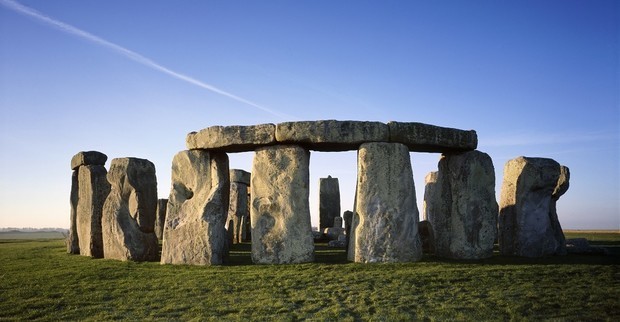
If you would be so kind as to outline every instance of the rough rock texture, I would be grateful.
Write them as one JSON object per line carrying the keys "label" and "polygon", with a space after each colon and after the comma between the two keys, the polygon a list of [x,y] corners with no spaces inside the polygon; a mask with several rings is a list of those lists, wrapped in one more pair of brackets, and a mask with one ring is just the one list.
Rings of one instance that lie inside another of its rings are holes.
{"label": "rough rock texture", "polygon": [[493,253],[493,247],[497,232],[497,225],[498,207],[495,196],[495,175],[492,160],[487,154],[479,151],[471,151],[457,154],[444,154],[439,162],[439,172],[427,176],[427,190],[425,194],[426,217],[432,226],[435,240],[435,254],[442,257],[457,259],[479,259],[491,257]]}
{"label": "rough rock texture", "polygon": [[353,214],[353,212],[348,210],[343,213],[342,217],[344,221],[346,235],[350,235],[350,230],[352,222]]}
{"label": "rough rock texture", "polygon": [[156,260],[158,256],[158,241],[154,231],[157,202],[157,186],[155,170],[155,166],[148,160],[136,158],[117,158],[112,160],[109,172],[107,176],[108,181],[111,185],[111,190],[105,202],[103,210],[103,233],[105,258],[121,260],[146,261]]}
{"label": "rough rock texture", "polygon": [[157,203],[156,216],[155,226],[154,230],[156,235],[159,240],[163,240],[163,233],[167,208],[168,199],[158,199]]}
{"label": "rough rock texture", "polygon": [[[231,170],[230,173],[231,173],[230,177],[231,181],[230,186],[230,199],[228,213],[228,230],[232,237],[232,243],[235,244],[243,242],[246,238],[246,223],[249,219],[248,185],[250,177],[249,173],[242,170]],[[242,171],[248,175],[244,177],[236,174],[233,175],[233,172],[240,172]],[[248,181],[244,181],[247,177]]]}
{"label": "rough rock texture", "polygon": [[110,185],[106,178],[106,170],[104,166],[100,165],[84,165],[79,167],[78,175],[79,187],[76,218],[76,225],[78,236],[80,255],[89,256],[96,258],[102,258],[104,255],[104,247],[102,233],[102,214],[104,203],[110,191]]}
{"label": "rough rock texture", "polygon": [[71,160],[71,169],[74,170],[83,165],[99,165],[103,166],[107,160],[107,156],[101,152],[95,151],[82,151],[73,156]]}
{"label": "rough rock texture", "polygon": [[327,228],[334,227],[334,218],[340,216],[340,198],[339,183],[338,179],[328,176],[328,178],[319,178],[319,229],[322,231]]}
{"label": "rough rock texture", "polygon": [[252,259],[254,263],[263,264],[280,264],[310,262],[314,260],[314,247],[309,208],[309,151],[298,146],[283,145],[279,146],[261,148],[256,151],[253,163],[251,183],[251,211],[252,235]]}
{"label": "rough rock texture", "polygon": [[333,220],[333,227],[338,228],[342,228],[343,226],[343,218],[339,216],[335,216]]}
{"label": "rough rock texture", "polygon": [[348,258],[352,261],[365,263],[380,262],[408,262],[420,260],[422,253],[421,243],[418,233],[418,226],[419,216],[416,204],[414,184],[409,152],[406,146],[396,143],[368,143],[360,146],[358,153],[358,173],[355,208],[349,243]]}
{"label": "rough rock texture", "polygon": [[341,227],[330,227],[324,229],[324,233],[325,237],[329,240],[337,240],[341,235],[345,235],[345,229]]}
{"label": "rough rock texture", "polygon": [[[423,220],[428,220],[428,213],[437,213],[442,210],[437,208],[442,203],[438,200],[433,200],[433,198],[441,198],[441,193],[442,188],[437,180],[438,178],[438,171],[434,171],[427,174],[425,178],[425,187],[423,205]],[[436,221],[440,218],[435,218]]]}
{"label": "rough rock texture", "polygon": [[290,143],[306,147],[311,150],[322,151],[335,151],[356,150],[362,143],[369,142],[387,142],[389,138],[388,126],[380,122],[351,121],[321,120],[314,121],[288,122],[277,124],[276,129],[276,138],[278,142]]}
{"label": "rough rock texture", "polygon": [[230,178],[230,182],[235,182],[244,184],[247,186],[251,185],[250,184],[251,178],[251,173],[240,169],[230,169],[229,174]]}
{"label": "rough rock texture", "polygon": [[79,168],[74,170],[72,174],[72,182],[70,196],[70,225],[69,234],[67,242],[67,252],[71,254],[79,254],[79,244],[77,228],[77,209],[79,197],[79,184],[78,175]]}
{"label": "rough rock texture", "polygon": [[225,222],[228,215],[230,186],[228,157],[225,153],[202,150],[180,151],[174,158],[172,164],[172,187],[169,198],[161,260],[162,264],[216,265],[223,263],[228,251],[227,232],[225,228]]}
{"label": "rough rock texture", "polygon": [[504,177],[501,191],[499,225],[499,238],[500,250],[503,255],[511,255],[527,257],[540,257],[550,255],[566,255],[565,239],[556,212],[556,203],[559,198],[568,188],[570,175],[568,168],[562,166],[552,159],[538,158],[518,157],[507,162],[504,168]]}
{"label": "rough rock texture", "polygon": [[241,126],[214,126],[203,129],[198,132],[192,132],[187,135],[186,140],[186,145],[188,149],[204,149],[219,150],[227,152],[237,152],[252,151],[259,147],[267,145],[271,145],[275,143],[275,124],[259,124],[261,125]]}
{"label": "rough rock texture", "polygon": [[435,243],[433,230],[432,226],[429,221],[425,220],[421,220],[418,225],[418,229],[422,245],[423,251],[424,253],[433,254],[435,253]]}
{"label": "rough rock texture", "polygon": [[449,152],[475,150],[477,147],[477,133],[473,130],[461,130],[414,122],[388,122],[390,141],[405,144],[411,151],[428,152],[440,152],[442,153]]}

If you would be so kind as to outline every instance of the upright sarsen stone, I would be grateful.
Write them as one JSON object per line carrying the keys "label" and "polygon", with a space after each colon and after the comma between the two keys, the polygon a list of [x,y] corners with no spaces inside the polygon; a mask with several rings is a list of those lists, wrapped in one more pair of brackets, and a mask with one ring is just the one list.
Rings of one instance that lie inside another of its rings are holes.
{"label": "upright sarsen stone", "polygon": [[568,168],[562,166],[552,159],[538,158],[518,157],[507,162],[504,168],[504,179],[502,185],[500,204],[499,231],[499,238],[500,250],[503,255],[513,255],[527,257],[540,257],[550,255],[566,255],[565,239],[556,212],[556,203],[560,196],[568,190],[569,176]]}
{"label": "upright sarsen stone", "polygon": [[163,233],[167,208],[168,199],[158,199],[156,213],[156,218],[154,231],[158,239],[161,240],[163,239]]}
{"label": "upright sarsen stone", "polygon": [[495,197],[495,177],[493,164],[491,158],[485,153],[478,151],[471,151],[457,154],[444,154],[439,162],[439,171],[429,174],[426,179],[425,204],[425,216],[432,226],[435,242],[435,254],[442,257],[457,259],[479,259],[491,257],[493,252],[493,247],[497,232],[497,225],[498,207]]}
{"label": "upright sarsen stone", "polygon": [[229,234],[232,235],[232,242],[235,244],[240,243],[245,240],[247,235],[246,230],[246,223],[249,219],[250,213],[249,215],[248,189],[250,182],[251,173],[238,169],[230,169],[230,203],[228,213],[228,226]]}
{"label": "upright sarsen stone", "polygon": [[334,227],[334,218],[340,216],[340,196],[338,179],[328,176],[328,178],[319,178],[319,211],[320,231],[324,231],[324,229]]}
{"label": "upright sarsen stone", "polygon": [[79,168],[72,171],[72,180],[70,196],[70,225],[69,234],[67,240],[67,252],[71,254],[80,254],[79,245],[78,235],[77,228],[77,211],[79,196],[79,184],[78,175]]}
{"label": "upright sarsen stone", "polygon": [[104,248],[102,232],[102,214],[104,203],[110,191],[110,185],[106,178],[107,171],[103,165],[83,165],[79,167],[78,176],[79,186],[76,219],[76,227],[78,236],[80,255],[102,258],[104,255]]}
{"label": "upright sarsen stone", "polygon": [[314,260],[314,246],[310,219],[309,202],[309,151],[298,146],[283,145],[257,149],[254,157],[250,189],[251,189],[252,261],[258,264],[282,264],[310,262]]}
{"label": "upright sarsen stone", "polygon": [[415,197],[415,192],[409,151],[405,145],[397,143],[368,143],[360,146],[358,153],[358,173],[355,211],[353,217],[348,255],[349,260],[362,263],[385,262],[408,262],[420,260],[422,254],[422,249],[417,227],[419,218]]}
{"label": "upright sarsen stone", "polygon": [[225,226],[228,211],[230,186],[229,179],[229,167],[228,156],[222,152],[211,152],[204,150],[180,151],[174,158],[172,164],[172,186],[169,198],[164,233],[161,264],[221,265],[228,252],[227,237]]}
{"label": "upright sarsen stone", "polygon": [[154,232],[157,202],[157,188],[155,166],[148,160],[136,158],[117,158],[112,160],[107,178],[111,186],[111,191],[105,202],[103,210],[103,224],[104,252],[105,258],[121,260],[148,261],[157,259],[159,249],[157,237]]}

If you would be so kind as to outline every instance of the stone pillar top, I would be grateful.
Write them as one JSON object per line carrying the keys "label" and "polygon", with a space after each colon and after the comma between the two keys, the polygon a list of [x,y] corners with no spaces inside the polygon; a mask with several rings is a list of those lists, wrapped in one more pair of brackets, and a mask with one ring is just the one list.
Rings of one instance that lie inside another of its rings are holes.
{"label": "stone pillar top", "polygon": [[318,121],[286,122],[276,125],[276,140],[279,142],[292,143],[302,145],[312,150],[321,151],[337,151],[356,150],[362,143],[369,142],[387,142],[389,139],[389,130],[387,125],[381,122],[353,121],[322,120]]}
{"label": "stone pillar top", "polygon": [[390,142],[402,143],[406,145],[410,151],[427,152],[439,152],[441,153],[448,152],[476,150],[478,144],[476,131],[472,130],[462,130],[414,122],[396,122],[392,121],[388,123],[390,135]]}
{"label": "stone pillar top", "polygon": [[104,165],[107,160],[107,156],[101,152],[95,151],[81,151],[72,157],[71,162],[71,169],[74,170],[83,165]]}
{"label": "stone pillar top", "polygon": [[275,144],[276,143],[275,134],[275,124],[259,124],[261,125],[239,126],[214,126],[203,129],[197,132],[192,132],[187,135],[186,140],[186,145],[188,149],[217,149],[226,152],[245,152],[252,151],[258,147]]}
{"label": "stone pillar top", "polygon": [[238,169],[231,169],[229,170],[230,182],[233,182],[242,183],[249,186],[250,184],[251,177],[251,173],[244,170]]}

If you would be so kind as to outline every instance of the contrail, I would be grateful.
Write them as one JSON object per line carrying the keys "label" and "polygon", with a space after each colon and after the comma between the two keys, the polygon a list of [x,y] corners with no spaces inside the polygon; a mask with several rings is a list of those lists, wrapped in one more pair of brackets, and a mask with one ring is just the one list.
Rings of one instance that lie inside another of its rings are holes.
{"label": "contrail", "polygon": [[21,14],[36,18],[36,19],[62,31],[79,37],[92,42],[96,44],[113,50],[136,62],[173,77],[210,91],[227,97],[242,103],[246,104],[283,119],[291,119],[292,117],[260,105],[248,100],[191,77],[174,71],[140,54],[75,27],[49,17],[31,8],[22,5],[12,0],[0,0],[0,4]]}

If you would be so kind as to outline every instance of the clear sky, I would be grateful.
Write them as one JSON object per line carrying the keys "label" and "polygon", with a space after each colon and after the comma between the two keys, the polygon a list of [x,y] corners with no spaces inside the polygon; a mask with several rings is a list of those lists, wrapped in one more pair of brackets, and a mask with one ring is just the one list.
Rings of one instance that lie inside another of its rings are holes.
{"label": "clear sky", "polygon": [[[176,152],[184,150],[186,133],[215,125],[242,125],[323,119],[419,122],[478,131],[479,149],[491,156],[495,165],[498,199],[505,162],[520,155],[552,158],[571,169],[570,189],[558,202],[558,214],[564,229],[620,229],[620,2],[615,0],[571,1],[158,1],[0,0],[0,227],[69,227],[70,157],[82,150],[99,150],[111,158],[132,156],[150,159],[157,168],[159,198],[168,198],[171,161]],[[330,176],[339,178],[343,211],[352,208],[356,177],[356,152],[311,153],[310,198],[313,225],[318,225],[318,178]],[[421,211],[425,174],[436,169],[439,154],[411,153],[418,204]],[[251,169],[252,153],[229,154],[231,168]]]}

